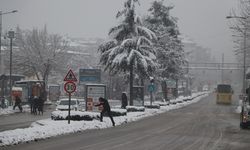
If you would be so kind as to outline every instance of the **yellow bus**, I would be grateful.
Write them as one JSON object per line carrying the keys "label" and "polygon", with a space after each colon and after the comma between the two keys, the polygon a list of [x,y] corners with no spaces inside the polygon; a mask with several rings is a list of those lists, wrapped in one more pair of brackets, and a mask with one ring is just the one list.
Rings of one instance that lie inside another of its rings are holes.
{"label": "yellow bus", "polygon": [[216,102],[218,104],[231,104],[232,100],[233,91],[231,87],[231,85],[227,84],[218,84],[217,87],[216,93],[217,97]]}

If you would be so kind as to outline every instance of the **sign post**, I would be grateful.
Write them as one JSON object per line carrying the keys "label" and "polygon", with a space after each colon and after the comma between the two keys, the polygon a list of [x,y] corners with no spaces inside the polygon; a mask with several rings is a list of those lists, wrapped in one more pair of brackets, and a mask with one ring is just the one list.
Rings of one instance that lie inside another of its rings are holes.
{"label": "sign post", "polygon": [[155,92],[154,78],[153,80],[153,77],[150,81],[150,84],[148,86],[148,90],[150,93],[150,105],[152,105],[153,97],[153,92]]}
{"label": "sign post", "polygon": [[74,82],[78,81],[77,80],[73,72],[71,71],[73,70],[69,70],[67,74],[64,79],[65,82],[66,80],[66,83],[64,85],[64,90],[69,94],[69,98],[68,113],[68,124],[70,124],[70,120],[71,116],[70,118],[71,103],[71,93],[75,92],[76,88],[76,84]]}

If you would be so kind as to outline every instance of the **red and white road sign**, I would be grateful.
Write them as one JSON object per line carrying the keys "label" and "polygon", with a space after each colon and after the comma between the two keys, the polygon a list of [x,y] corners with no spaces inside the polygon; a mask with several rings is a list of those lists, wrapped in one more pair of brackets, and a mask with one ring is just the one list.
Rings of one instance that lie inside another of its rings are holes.
{"label": "red and white road sign", "polygon": [[77,82],[77,79],[74,74],[72,70],[70,69],[64,79],[64,81],[70,81]]}
{"label": "red and white road sign", "polygon": [[74,82],[70,81],[68,83],[67,81],[64,85],[64,89],[67,93],[71,93],[75,92],[76,88],[76,86]]}

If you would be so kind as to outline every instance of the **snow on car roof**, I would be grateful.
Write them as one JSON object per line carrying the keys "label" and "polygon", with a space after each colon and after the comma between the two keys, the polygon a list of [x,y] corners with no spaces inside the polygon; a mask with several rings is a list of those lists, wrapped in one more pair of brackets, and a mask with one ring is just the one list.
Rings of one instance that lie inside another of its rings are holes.
{"label": "snow on car roof", "polygon": [[[64,99],[60,99],[59,101],[68,101],[70,99],[66,98],[62,98]],[[79,99],[73,98],[71,98],[71,102],[73,100],[77,100]]]}

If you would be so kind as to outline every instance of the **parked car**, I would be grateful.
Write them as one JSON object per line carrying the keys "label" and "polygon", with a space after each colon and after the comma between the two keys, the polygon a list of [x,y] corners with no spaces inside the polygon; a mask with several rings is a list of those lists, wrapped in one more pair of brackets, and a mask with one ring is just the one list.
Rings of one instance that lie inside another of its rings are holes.
{"label": "parked car", "polygon": [[242,106],[242,110],[240,116],[241,116],[240,119],[240,127],[243,129],[249,128],[250,126],[250,105],[248,104],[243,104]]}
{"label": "parked car", "polygon": [[[69,99],[67,98],[62,98],[64,99],[60,99],[57,104],[56,109],[57,110],[64,111],[68,111],[69,103]],[[81,102],[77,99],[75,98],[72,98],[71,101],[70,105],[71,103],[70,109],[76,111],[82,111],[84,107],[83,103],[79,103]]]}

